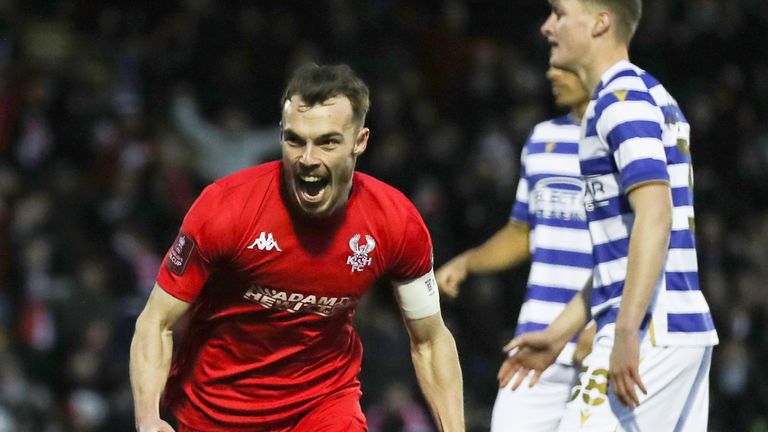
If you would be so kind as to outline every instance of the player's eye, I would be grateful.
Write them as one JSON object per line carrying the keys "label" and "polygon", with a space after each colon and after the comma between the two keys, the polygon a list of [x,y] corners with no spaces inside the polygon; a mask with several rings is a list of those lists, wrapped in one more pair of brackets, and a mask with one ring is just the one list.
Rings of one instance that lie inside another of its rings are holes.
{"label": "player's eye", "polygon": [[297,136],[293,134],[284,134],[283,139],[283,141],[292,146],[299,146],[303,144],[303,140],[302,140]]}
{"label": "player's eye", "polygon": [[322,141],[321,144],[322,145],[326,147],[333,147],[337,146],[341,144],[341,140],[337,138],[329,138]]}

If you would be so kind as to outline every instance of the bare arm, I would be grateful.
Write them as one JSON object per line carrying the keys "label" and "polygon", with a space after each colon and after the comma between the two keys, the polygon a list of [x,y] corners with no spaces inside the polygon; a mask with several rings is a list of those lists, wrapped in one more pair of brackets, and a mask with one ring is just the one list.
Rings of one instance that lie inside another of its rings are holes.
{"label": "bare arm", "polygon": [[672,221],[672,205],[670,187],[666,184],[653,183],[639,187],[629,192],[629,200],[635,214],[635,218],[629,243],[628,266],[616,327],[616,332],[637,332],[646,312],[664,265],[669,244]]}
{"label": "bare arm", "polygon": [[645,388],[638,374],[639,358],[639,339],[638,330],[644,317],[665,263],[670,237],[672,222],[672,202],[669,184],[664,183],[648,183],[630,191],[628,196],[635,215],[634,223],[630,237],[627,268],[627,273],[616,323],[614,347],[611,356],[609,375],[614,391],[622,402],[629,406],[637,406],[639,402],[634,389],[636,383],[644,393]]}
{"label": "bare arm", "polygon": [[445,326],[440,313],[425,318],[414,320],[405,319],[411,342],[411,354],[418,381],[440,431],[464,431],[463,388],[462,376],[455,341],[449,330]]}
{"label": "bare arm", "polygon": [[136,427],[139,432],[172,431],[171,427],[160,419],[159,410],[159,400],[165,386],[170,367],[173,347],[172,334],[172,326],[188,308],[189,304],[175,298],[166,292],[156,283],[144,308],[137,320],[130,351],[130,377],[134,403]]}
{"label": "bare arm", "polygon": [[556,341],[563,347],[584,328],[591,318],[591,296],[593,280],[591,276],[586,282],[584,288],[574,296],[557,318],[547,327],[545,331],[549,332]]}
{"label": "bare arm", "polygon": [[479,246],[468,250],[457,256],[442,266],[436,273],[437,282],[442,292],[452,297],[458,296],[459,284],[471,273],[481,274],[495,272],[508,269],[530,259],[529,242],[529,225],[511,220],[508,224],[495,233],[492,237]]}

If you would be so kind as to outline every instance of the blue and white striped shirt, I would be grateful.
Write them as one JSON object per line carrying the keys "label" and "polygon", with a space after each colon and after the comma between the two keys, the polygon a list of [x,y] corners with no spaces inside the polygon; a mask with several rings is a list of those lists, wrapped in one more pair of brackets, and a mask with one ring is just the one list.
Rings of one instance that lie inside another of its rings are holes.
{"label": "blue and white striped shirt", "polygon": [[[571,116],[565,116],[537,124],[522,151],[521,160],[522,170],[511,218],[530,227],[529,243],[532,259],[525,302],[519,316],[516,335],[545,328],[556,318],[575,294],[584,287],[592,271],[591,245],[584,208],[584,189],[579,168],[578,147],[580,128]],[[574,346],[571,341],[558,357],[558,362],[570,365]]]}
{"label": "blue and white striped shirt", "polygon": [[670,183],[673,205],[673,226],[665,266],[657,284],[642,330],[650,330],[655,345],[712,345],[719,342],[707,302],[699,289],[693,221],[694,215],[692,184],[693,176],[689,147],[690,127],[675,100],[655,78],[627,61],[621,61],[604,73],[588,107],[582,125],[583,136],[580,145],[581,170],[586,180],[586,207],[595,261],[592,300],[592,314],[598,325],[598,331],[607,326],[608,332],[615,323],[626,275],[629,237],[635,219],[626,194],[633,188],[648,182],[662,181]]}

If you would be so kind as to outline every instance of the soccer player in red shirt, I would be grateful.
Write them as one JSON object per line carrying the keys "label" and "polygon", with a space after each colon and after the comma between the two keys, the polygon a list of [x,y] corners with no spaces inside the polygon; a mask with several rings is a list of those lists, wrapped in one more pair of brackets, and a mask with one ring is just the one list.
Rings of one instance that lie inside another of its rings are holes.
{"label": "soccer player in red shirt", "polygon": [[[412,357],[418,381],[440,431],[464,431],[461,373],[454,339],[443,323],[432,265],[432,246],[429,234],[413,204],[394,188],[354,170],[357,157],[365,151],[370,132],[363,124],[369,107],[368,87],[346,66],[309,66],[298,69],[288,84],[282,100],[282,160],[239,171],[208,186],[189,211],[159,273],[157,282],[137,322],[131,349],[130,367],[137,431],[162,432],[175,430],[159,416],[160,399],[178,417],[177,431],[265,431],[332,432],[365,431],[367,426],[359,404],[362,345],[351,323],[357,301],[377,278],[390,278],[410,336]],[[189,326],[172,360],[172,326],[188,310]]]}

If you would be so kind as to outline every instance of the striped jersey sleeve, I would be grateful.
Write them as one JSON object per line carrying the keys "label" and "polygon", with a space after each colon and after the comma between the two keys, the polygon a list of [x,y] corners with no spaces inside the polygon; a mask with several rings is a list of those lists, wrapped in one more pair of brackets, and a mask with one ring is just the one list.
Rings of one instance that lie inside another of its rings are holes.
{"label": "striped jersey sleeve", "polygon": [[670,185],[673,203],[673,227],[664,271],[658,283],[642,329],[651,331],[654,342],[660,345],[711,345],[717,343],[717,336],[707,304],[698,286],[697,263],[693,225],[693,174],[689,147],[690,127],[677,103],[654,77],[624,60],[616,64],[604,74],[585,115],[580,150],[581,169],[586,181],[585,205],[592,239],[595,264],[592,300],[592,312],[599,329],[615,324],[626,275],[629,238],[635,218],[627,197],[634,187],[650,182],[663,182]]}
{"label": "striped jersey sleeve", "polygon": [[605,94],[597,100],[595,111],[595,126],[597,135],[606,142],[612,153],[613,162],[619,171],[621,189],[628,190],[641,183],[652,181],[669,181],[666,165],[666,160],[662,138],[662,120],[657,107],[647,92],[637,91],[616,90]]}
{"label": "striped jersey sleeve", "polygon": [[528,147],[527,145],[522,148],[520,159],[521,165],[520,172],[520,176],[517,187],[514,205],[512,210],[511,219],[530,225],[530,221],[528,217],[528,183],[526,177],[526,156]]}
{"label": "striped jersey sleeve", "polygon": [[[521,175],[511,219],[528,224],[530,230],[531,266],[524,303],[519,316],[516,334],[520,334],[543,329],[555,319],[571,299],[584,285],[590,276],[592,267],[591,246],[584,208],[583,196],[584,190],[579,167],[578,152],[579,126],[572,117],[566,116],[540,123],[536,126],[523,149],[521,159]],[[571,341],[558,358],[558,362],[570,365],[574,346]]]}

